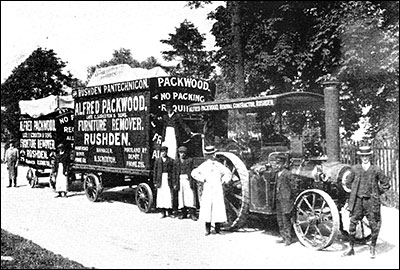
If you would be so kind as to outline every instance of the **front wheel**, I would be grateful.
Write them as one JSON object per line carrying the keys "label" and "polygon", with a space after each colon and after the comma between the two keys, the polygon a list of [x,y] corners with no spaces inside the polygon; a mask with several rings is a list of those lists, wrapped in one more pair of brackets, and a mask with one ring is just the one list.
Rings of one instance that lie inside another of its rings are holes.
{"label": "front wheel", "polygon": [[84,177],[84,187],[85,193],[89,201],[96,202],[98,199],[103,189],[102,183],[97,175],[90,173]]}
{"label": "front wheel", "polygon": [[137,186],[135,194],[135,200],[138,207],[142,212],[147,213],[150,211],[153,204],[153,193],[149,185],[145,183],[141,183]]}
{"label": "front wheel", "polygon": [[38,182],[38,178],[31,168],[29,168],[29,171],[28,169],[26,177],[31,188],[34,188],[35,186]]}
{"label": "front wheel", "polygon": [[318,250],[324,249],[332,244],[339,230],[340,221],[339,212],[336,205],[331,197],[324,191],[316,189],[309,190],[306,190],[299,194],[295,202],[296,220],[295,218],[294,229],[296,234],[301,244],[307,247]]}

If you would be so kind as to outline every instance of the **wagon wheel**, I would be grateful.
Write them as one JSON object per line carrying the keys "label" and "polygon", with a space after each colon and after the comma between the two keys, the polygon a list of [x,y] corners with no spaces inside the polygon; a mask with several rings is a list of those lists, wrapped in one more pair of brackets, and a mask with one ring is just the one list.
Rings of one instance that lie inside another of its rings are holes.
{"label": "wagon wheel", "polygon": [[[367,242],[371,237],[371,228],[369,223],[366,217],[365,217],[360,221],[359,221],[356,227],[356,233],[355,238],[356,242],[363,243]],[[350,213],[347,209],[348,203],[346,202],[341,211],[341,219],[343,224],[342,233],[343,234],[347,236],[349,234],[348,230],[350,223]]]}
{"label": "wagon wheel", "polygon": [[153,193],[149,185],[145,183],[141,183],[137,186],[135,194],[135,200],[137,205],[140,210],[141,211],[147,213],[149,212],[153,204]]}
{"label": "wagon wheel", "polygon": [[34,188],[37,183],[38,183],[38,179],[36,175],[30,167],[29,170],[28,169],[26,177],[31,188]]}
{"label": "wagon wheel", "polygon": [[217,157],[225,166],[229,168],[232,173],[232,180],[228,183],[224,185],[224,194],[225,204],[227,216],[227,223],[225,228],[231,230],[236,229],[243,225],[247,217],[249,206],[249,174],[247,169],[243,162],[235,155],[231,153],[223,152],[218,152]]}
{"label": "wagon wheel", "polygon": [[88,174],[84,179],[84,187],[85,193],[87,197],[90,201],[95,202],[98,200],[99,196],[101,193],[103,188],[100,180],[99,177],[94,174]]}
{"label": "wagon wheel", "polygon": [[325,248],[332,244],[338,232],[340,223],[339,213],[336,205],[330,196],[325,191],[314,189],[306,190],[299,194],[295,202],[296,219],[293,226],[296,234],[299,240],[304,246],[318,250],[324,249]]}

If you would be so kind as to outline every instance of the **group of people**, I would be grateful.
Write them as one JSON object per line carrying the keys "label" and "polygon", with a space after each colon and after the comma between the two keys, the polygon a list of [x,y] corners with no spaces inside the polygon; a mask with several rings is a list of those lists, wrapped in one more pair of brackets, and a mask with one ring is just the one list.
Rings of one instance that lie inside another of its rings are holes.
{"label": "group of people", "polygon": [[[358,224],[365,216],[370,224],[371,233],[370,252],[370,258],[375,258],[376,254],[376,245],[381,226],[381,206],[380,195],[390,189],[390,182],[388,177],[384,175],[380,168],[371,164],[371,159],[373,152],[370,146],[362,146],[358,149],[357,154],[361,160],[361,164],[357,164],[352,167],[351,173],[345,184],[351,190],[348,203],[348,208],[350,215],[349,236],[350,248],[342,256],[350,256],[355,254],[354,247],[356,240],[356,228]],[[292,241],[291,235],[292,221],[291,223],[292,212],[294,205],[294,196],[292,180],[289,170],[285,169],[284,165],[286,161],[285,156],[277,155],[272,163],[274,172],[275,182],[276,215],[280,233],[282,239],[277,241],[286,245],[290,245]]]}
{"label": "group of people", "polygon": [[[62,143],[58,145],[56,154],[52,169],[52,179],[54,179],[56,183],[55,186],[55,190],[59,194],[55,197],[66,197],[68,186],[68,177],[67,179],[68,171],[68,167],[70,163],[70,157],[63,144]],[[9,176],[9,184],[7,188],[13,187],[11,186],[17,187],[17,181],[19,158],[19,152],[16,147],[16,140],[10,140],[9,147],[5,152],[4,156],[4,160],[6,163]]]}
{"label": "group of people", "polygon": [[[169,147],[162,145],[160,151],[160,157],[155,160],[154,169],[154,185],[157,190],[156,207],[160,209],[162,214],[161,219],[171,215],[174,207],[175,191],[177,195],[177,207],[181,212],[180,219],[189,217],[193,220],[197,220],[197,213],[196,200],[200,201],[200,213],[199,217],[205,224],[206,235],[211,235],[211,225],[214,224],[215,234],[220,234],[222,224],[227,221],[227,217],[224,200],[223,185],[228,183],[232,178],[232,172],[221,163],[216,160],[216,149],[212,146],[206,146],[204,152],[206,160],[195,169],[193,159],[187,156],[187,149],[184,145],[177,148],[178,156],[175,158],[168,155]],[[390,183],[379,167],[372,165],[370,159],[373,153],[371,147],[362,145],[357,152],[361,160],[361,164],[354,165],[346,185],[351,191],[348,206],[350,217],[349,235],[350,247],[343,255],[350,256],[355,254],[354,248],[357,223],[365,217],[369,220],[371,231],[371,238],[370,249],[371,259],[376,257],[376,245],[381,225],[380,195],[390,189]],[[284,154],[277,154],[272,161],[273,176],[275,181],[275,188],[274,192],[276,207],[276,215],[281,238],[278,242],[288,245],[292,244],[292,217],[295,195],[291,173],[285,166],[287,158]],[[56,181],[56,187],[57,197],[66,197],[68,185],[67,170],[71,158],[62,143],[57,147],[57,153],[52,171]],[[18,150],[15,146],[15,141],[11,141],[10,146],[5,153],[4,159],[7,163],[7,168],[9,172],[9,186],[17,187],[16,181],[19,155]],[[198,196],[197,184],[202,185],[201,196]]]}
{"label": "group of people", "polygon": [[[198,201],[200,205],[199,218],[205,223],[206,235],[210,235],[212,224],[214,224],[215,234],[221,234],[221,227],[223,223],[227,221],[227,217],[224,200],[223,185],[230,181],[232,177],[231,171],[216,160],[216,149],[211,145],[205,147],[204,152],[206,160],[196,168],[194,168],[193,159],[187,156],[188,147],[182,146],[177,147],[181,141],[181,135],[179,131],[183,130],[192,136],[193,134],[189,127],[184,123],[180,115],[173,110],[172,103],[168,102],[166,105],[166,114],[162,116],[163,124],[163,134],[164,142],[160,149],[160,157],[155,161],[154,168],[154,184],[157,189],[156,207],[160,209],[162,214],[160,218],[164,218],[173,213],[178,212],[176,206],[181,212],[180,218],[186,218],[188,214],[191,219],[197,220],[196,212],[197,208],[196,202]],[[174,206],[174,197],[177,197],[177,202]],[[198,186],[202,188],[200,194]]]}
{"label": "group of people", "polygon": [[[161,212],[161,219],[172,215],[174,211],[174,191],[178,191],[177,195],[178,207],[181,212],[179,219],[190,217],[194,222],[198,219],[196,214],[197,212],[196,201],[199,199],[200,205],[200,210],[199,219],[205,222],[206,235],[211,235],[211,224],[214,223],[215,233],[220,235],[221,231],[221,224],[227,221],[222,184],[229,182],[232,178],[230,170],[219,162],[215,160],[216,149],[212,146],[205,147],[205,154],[206,160],[196,168],[194,168],[193,159],[187,156],[187,147],[181,145],[178,149],[178,158],[174,159],[168,155],[168,147],[164,145],[160,149],[160,157],[155,161],[154,168],[154,184],[157,190],[156,206]],[[200,198],[198,196],[198,183],[203,186]]]}

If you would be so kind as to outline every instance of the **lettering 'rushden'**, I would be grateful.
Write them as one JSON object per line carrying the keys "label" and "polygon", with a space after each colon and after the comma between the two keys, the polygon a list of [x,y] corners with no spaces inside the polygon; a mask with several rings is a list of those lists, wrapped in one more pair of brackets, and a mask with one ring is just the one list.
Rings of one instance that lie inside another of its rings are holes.
{"label": "lettering 'rushden'", "polygon": [[112,145],[119,146],[128,146],[129,140],[128,133],[121,133],[117,132],[115,133],[85,133],[83,134],[84,140],[84,145],[99,145],[114,146]]}

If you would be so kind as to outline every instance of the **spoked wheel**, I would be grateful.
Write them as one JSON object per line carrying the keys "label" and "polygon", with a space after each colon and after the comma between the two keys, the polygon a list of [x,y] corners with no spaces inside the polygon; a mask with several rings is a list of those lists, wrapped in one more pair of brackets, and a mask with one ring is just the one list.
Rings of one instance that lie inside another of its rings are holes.
{"label": "spoked wheel", "polygon": [[136,189],[135,196],[136,203],[140,211],[147,213],[150,211],[153,204],[153,193],[149,185],[145,183],[140,183],[137,187]]}
{"label": "spoked wheel", "polygon": [[[365,217],[360,221],[359,221],[356,227],[356,233],[355,238],[356,242],[363,243],[367,242],[371,237],[371,228],[369,223],[366,217]],[[343,225],[343,229],[342,233],[346,235],[348,235],[348,231],[350,223],[350,214],[348,210],[347,209],[348,203],[346,203],[343,207],[341,211],[341,216]]]}
{"label": "spoked wheel", "polygon": [[36,175],[30,167],[29,170],[28,169],[26,177],[31,188],[34,188],[37,183],[38,183],[38,179]]}
{"label": "spoked wheel", "polygon": [[295,201],[296,219],[294,225],[295,232],[301,244],[307,247],[318,250],[324,249],[332,244],[338,232],[340,223],[339,213],[336,205],[330,196],[325,191],[314,189],[308,190],[301,192]]}
{"label": "spoked wheel", "polygon": [[249,205],[249,176],[248,171],[244,163],[235,155],[231,153],[225,152],[217,152],[217,159],[227,167],[229,168],[232,173],[232,180],[228,183],[224,185],[224,195],[226,211],[228,220],[225,228],[231,230],[236,229],[242,226],[247,217]]}
{"label": "spoked wheel", "polygon": [[94,174],[88,174],[84,179],[84,187],[85,193],[87,197],[90,201],[95,202],[98,200],[99,196],[101,193],[103,188],[99,178]]}

